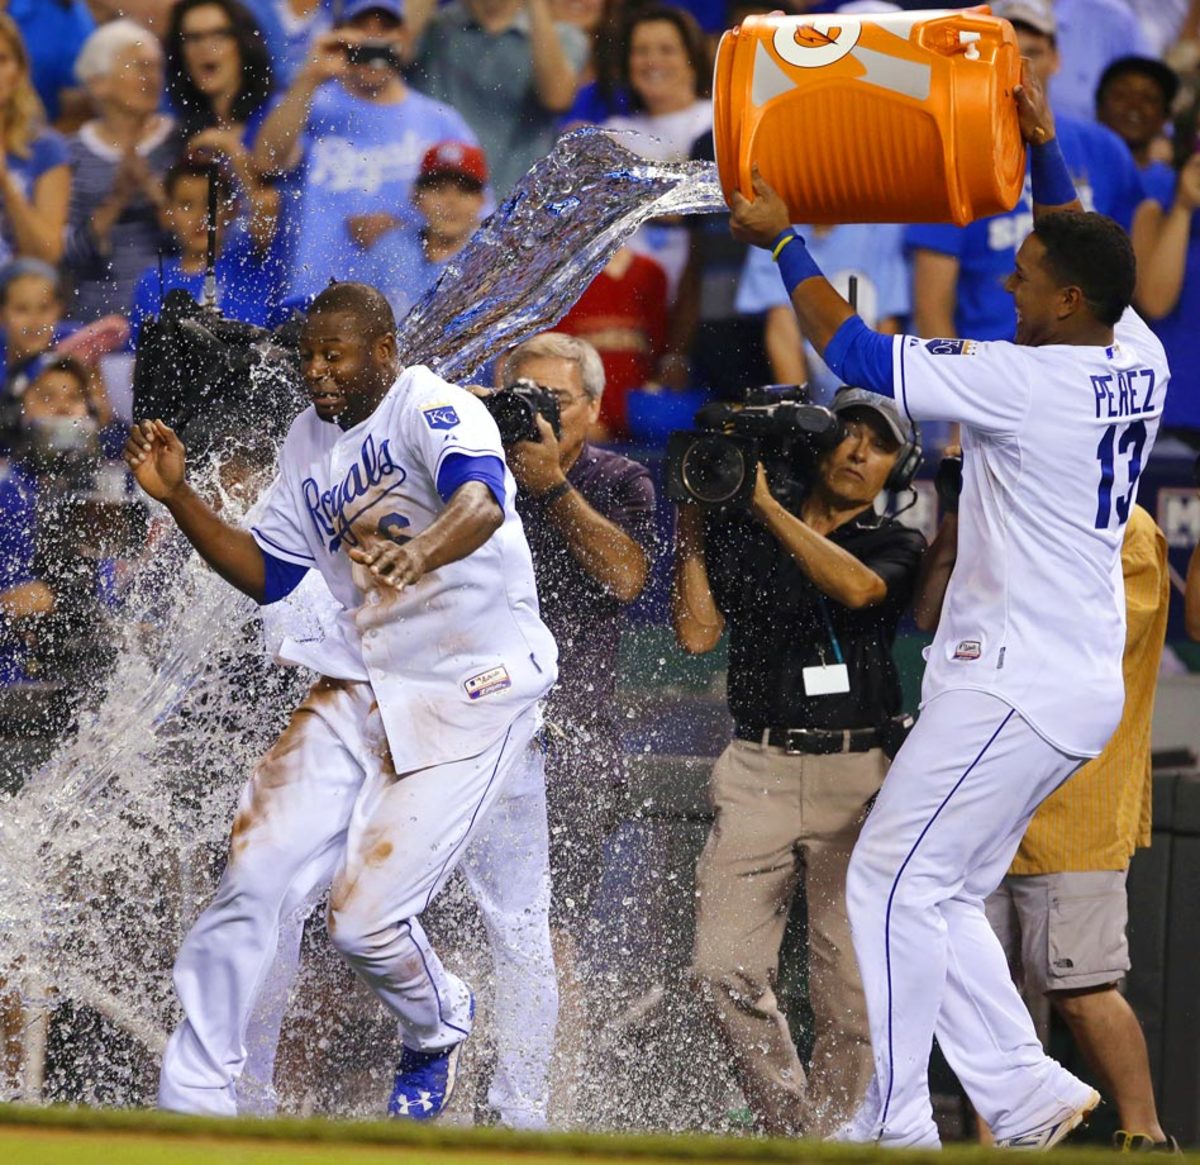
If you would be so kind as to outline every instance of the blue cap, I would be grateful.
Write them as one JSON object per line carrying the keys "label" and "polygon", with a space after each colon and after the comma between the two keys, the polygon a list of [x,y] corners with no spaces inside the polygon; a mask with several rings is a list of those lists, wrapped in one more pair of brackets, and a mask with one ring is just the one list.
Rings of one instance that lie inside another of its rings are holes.
{"label": "blue cap", "polygon": [[404,5],[403,0],[345,0],[338,22],[342,24],[347,23],[370,11],[378,11],[392,17],[400,23],[404,23]]}

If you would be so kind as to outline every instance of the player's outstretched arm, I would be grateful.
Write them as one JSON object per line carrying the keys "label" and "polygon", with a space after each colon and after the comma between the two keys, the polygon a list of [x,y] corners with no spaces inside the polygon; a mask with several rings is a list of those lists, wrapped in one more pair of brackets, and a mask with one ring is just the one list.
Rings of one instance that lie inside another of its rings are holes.
{"label": "player's outstretched arm", "polygon": [[[784,201],[762,176],[755,165],[753,172],[754,201],[747,199],[739,192],[734,192],[731,203],[731,230],[735,238],[771,251],[781,268],[801,330],[822,356],[831,339],[845,321],[857,313],[828,281],[808,255],[802,239],[792,233],[790,215]],[[796,262],[801,255],[808,260],[806,266]]]}
{"label": "player's outstretched arm", "polygon": [[1023,57],[1021,81],[1014,91],[1022,137],[1031,149],[1031,172],[1034,221],[1044,214],[1059,211],[1084,211],[1057,140],[1055,120],[1045,92],[1028,59]]}
{"label": "player's outstretched arm", "polygon": [[166,507],[181,530],[202,557],[221,577],[260,604],[265,598],[266,574],[263,554],[249,533],[227,523],[187,484],[185,476],[186,452],[183,444],[173,430],[160,420],[136,423],[124,449],[124,458],[139,484],[148,495]]}
{"label": "player's outstretched arm", "polygon": [[446,507],[423,532],[402,545],[380,541],[353,548],[348,552],[351,559],[369,568],[376,579],[398,590],[416,582],[428,572],[466,557],[482,546],[503,523],[503,511],[488,485],[479,480],[467,480],[452,494]]}

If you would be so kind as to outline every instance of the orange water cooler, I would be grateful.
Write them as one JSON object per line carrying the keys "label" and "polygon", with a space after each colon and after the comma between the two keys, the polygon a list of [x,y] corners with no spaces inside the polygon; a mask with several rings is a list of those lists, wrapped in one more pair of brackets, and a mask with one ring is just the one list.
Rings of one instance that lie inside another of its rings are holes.
{"label": "orange water cooler", "polygon": [[1025,180],[1025,155],[1012,92],[1020,79],[1020,56],[1012,26],[982,9],[921,11],[871,16],[753,16],[723,36],[718,50],[714,81],[714,136],[720,177],[727,201],[735,189],[752,198],[751,165],[757,163],[764,177],[786,199],[794,222],[821,224],[861,222],[966,222],[1014,208]]}

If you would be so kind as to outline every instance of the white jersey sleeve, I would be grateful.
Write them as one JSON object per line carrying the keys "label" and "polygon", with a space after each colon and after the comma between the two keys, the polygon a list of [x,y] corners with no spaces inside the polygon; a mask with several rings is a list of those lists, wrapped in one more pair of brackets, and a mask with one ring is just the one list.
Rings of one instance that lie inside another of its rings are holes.
{"label": "white jersey sleeve", "polygon": [[280,471],[252,510],[249,526],[251,535],[263,551],[277,558],[301,567],[312,568],[318,564],[306,537],[307,519],[295,509],[298,493],[290,479],[288,454],[292,441],[290,435],[280,452]]}
{"label": "white jersey sleeve", "polygon": [[953,338],[929,339],[900,335],[893,341],[893,365],[896,400],[913,421],[956,421],[997,437],[1018,432],[1027,414],[1032,397],[1031,368],[1027,352],[1014,344],[1000,341],[984,342]]}
{"label": "white jersey sleeve", "polygon": [[436,488],[445,459],[452,454],[497,457],[503,466],[505,456],[498,429],[491,415],[480,400],[465,390],[442,380],[425,368],[416,368],[417,378],[412,390],[411,407],[405,414],[409,444],[428,472]]}

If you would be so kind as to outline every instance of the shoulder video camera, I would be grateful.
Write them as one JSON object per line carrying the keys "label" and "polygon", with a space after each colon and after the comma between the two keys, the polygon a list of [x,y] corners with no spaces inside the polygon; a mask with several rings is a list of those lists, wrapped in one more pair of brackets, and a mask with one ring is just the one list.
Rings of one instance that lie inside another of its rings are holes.
{"label": "shoulder video camera", "polygon": [[500,433],[502,444],[506,446],[522,441],[539,442],[541,438],[537,423],[539,413],[549,423],[556,437],[561,439],[561,415],[557,398],[550,390],[528,378],[520,378],[510,385],[482,399],[495,421]]}
{"label": "shoulder video camera", "polygon": [[774,491],[782,498],[801,496],[808,485],[817,458],[842,440],[842,425],[828,408],[813,404],[806,386],[770,386],[748,389],[741,403],[713,402],[702,407],[695,416],[696,429],[672,433],[668,440],[665,468],[667,497],[675,501],[687,501],[712,510],[746,507],[754,491],[758,464],[763,464]]}
{"label": "shoulder video camera", "polygon": [[272,331],[223,317],[215,308],[198,305],[184,289],[174,289],[165,296],[160,316],[143,324],[136,356],[133,383],[134,420],[161,418],[182,433],[191,453],[198,456],[207,451],[206,443],[221,427],[230,432],[241,430],[280,437],[305,404],[299,376],[298,329],[291,321]]}

